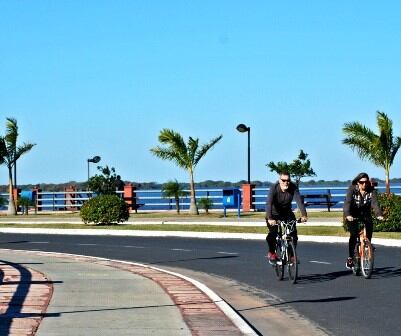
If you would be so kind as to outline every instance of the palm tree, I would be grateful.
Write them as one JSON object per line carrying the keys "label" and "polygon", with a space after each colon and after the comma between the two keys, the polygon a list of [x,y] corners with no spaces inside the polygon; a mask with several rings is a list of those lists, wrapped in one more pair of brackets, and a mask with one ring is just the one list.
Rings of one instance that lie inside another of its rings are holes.
{"label": "palm tree", "polygon": [[184,191],[181,187],[181,186],[176,179],[175,181],[169,181],[163,185],[162,189],[163,197],[169,198],[173,198],[175,199],[176,209],[177,213],[180,213],[180,197],[183,196],[187,196],[188,192]]}
{"label": "palm tree", "polygon": [[151,149],[150,150],[154,155],[164,160],[169,160],[175,162],[180,167],[184,169],[189,173],[190,181],[190,195],[191,197],[189,210],[190,214],[199,214],[196,203],[196,199],[194,183],[194,171],[201,158],[223,137],[221,135],[213,139],[208,143],[200,146],[198,138],[189,137],[187,143],[185,143],[183,137],[178,133],[170,129],[164,129],[160,131],[158,139],[159,141],[165,147],[158,146]]}
{"label": "palm tree", "polygon": [[13,118],[6,118],[6,133],[4,137],[0,137],[0,164],[4,164],[8,167],[9,183],[9,201],[8,210],[7,214],[12,215],[16,215],[16,200],[13,193],[15,177],[15,175],[13,179],[13,169],[15,166],[18,159],[24,154],[30,151],[35,145],[30,143],[25,143],[21,146],[17,146],[18,130],[17,120]]}
{"label": "palm tree", "polygon": [[393,137],[393,131],[392,122],[384,112],[377,111],[377,123],[379,134],[376,134],[370,129],[358,122],[346,123],[343,128],[346,138],[341,142],[350,146],[352,150],[356,150],[359,157],[363,159],[367,159],[377,166],[384,168],[385,174],[386,193],[390,194],[390,168],[393,163],[396,154],[401,145],[401,137]]}

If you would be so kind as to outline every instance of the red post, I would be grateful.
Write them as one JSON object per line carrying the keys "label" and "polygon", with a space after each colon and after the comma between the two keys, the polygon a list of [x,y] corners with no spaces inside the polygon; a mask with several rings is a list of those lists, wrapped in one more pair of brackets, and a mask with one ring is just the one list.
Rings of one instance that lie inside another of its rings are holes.
{"label": "red post", "polygon": [[12,189],[13,195],[12,193],[14,202],[16,209],[17,213],[18,212],[20,207],[18,205],[18,199],[20,195],[21,189],[15,188],[13,186],[13,191]]}
{"label": "red post", "polygon": [[253,184],[243,184],[242,187],[242,210],[245,212],[247,212],[255,209],[253,202],[254,201],[253,194],[253,190],[255,187],[255,185]]}
{"label": "red post", "polygon": [[38,194],[42,191],[38,186],[35,186],[32,190],[34,196],[35,208],[35,212],[38,211],[42,211],[42,206],[41,208],[42,203],[41,201],[42,195]]}
{"label": "red post", "polygon": [[135,214],[137,212],[136,201],[136,197],[135,188],[132,183],[128,183],[124,185],[124,189],[123,198],[131,210],[135,210]]}
{"label": "red post", "polygon": [[78,209],[75,205],[75,201],[76,193],[75,195],[76,190],[76,186],[75,185],[71,185],[65,188],[65,202],[66,208],[64,209],[74,211],[78,210]]}

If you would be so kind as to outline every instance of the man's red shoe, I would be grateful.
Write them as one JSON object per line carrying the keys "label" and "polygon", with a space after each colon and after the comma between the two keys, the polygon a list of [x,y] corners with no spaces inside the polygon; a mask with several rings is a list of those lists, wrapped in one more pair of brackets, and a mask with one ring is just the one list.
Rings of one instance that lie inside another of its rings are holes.
{"label": "man's red shoe", "polygon": [[278,257],[277,259],[277,254],[275,253],[268,252],[267,257],[269,261],[270,264],[275,265],[277,261]]}

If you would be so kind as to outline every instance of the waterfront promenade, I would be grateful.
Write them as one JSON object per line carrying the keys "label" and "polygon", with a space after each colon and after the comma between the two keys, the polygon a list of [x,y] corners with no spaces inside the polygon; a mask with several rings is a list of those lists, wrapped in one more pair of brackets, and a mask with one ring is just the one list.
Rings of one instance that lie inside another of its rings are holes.
{"label": "waterfront promenade", "polygon": [[[35,251],[18,251],[7,249],[0,249],[0,272],[2,280],[0,287],[1,298],[0,302],[1,320],[0,335],[139,335],[150,334],[161,335],[251,335],[255,334],[250,326],[215,293],[194,279],[143,264],[83,256]],[[165,235],[216,238],[264,239],[265,234],[235,234],[176,232],[124,230],[100,230],[58,229],[18,227],[20,228],[1,228],[0,232],[61,234],[132,235]],[[225,219],[202,222],[202,223],[254,225],[265,225],[263,220],[250,220],[245,219]],[[11,219],[1,216],[0,222],[55,222],[55,218],[37,219],[19,216]],[[340,225],[336,219],[314,219],[308,224],[335,226]],[[301,323],[303,334],[320,335],[325,334]],[[327,237],[300,236],[300,240],[329,241]],[[375,240],[375,244],[385,244],[392,241],[393,246],[400,246],[398,240]],[[82,222],[76,217],[66,217],[61,221],[78,224]],[[332,237],[332,242],[345,242],[347,237]],[[144,222],[139,219],[130,221],[129,226]],[[156,223],[167,221],[157,218]]]}

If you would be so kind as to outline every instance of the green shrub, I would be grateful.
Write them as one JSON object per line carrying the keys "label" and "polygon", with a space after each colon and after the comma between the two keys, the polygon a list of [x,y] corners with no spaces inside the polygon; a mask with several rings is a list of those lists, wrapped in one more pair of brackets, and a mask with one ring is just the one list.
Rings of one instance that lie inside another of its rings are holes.
{"label": "green shrub", "polygon": [[384,221],[380,221],[374,218],[374,231],[397,232],[401,232],[401,197],[393,194],[379,193],[378,198],[379,204],[382,210],[385,219]]}
{"label": "green shrub", "polygon": [[24,214],[28,215],[29,206],[30,207],[36,206],[35,205],[35,201],[31,200],[30,198],[24,197],[19,197],[17,201],[17,206],[22,208],[23,215]]}
{"label": "green shrub", "polygon": [[212,199],[208,198],[201,198],[198,202],[198,206],[203,209],[205,210],[206,214],[208,214],[209,209],[211,209],[213,205],[213,203]]}
{"label": "green shrub", "polygon": [[106,225],[111,224],[116,224],[128,220],[129,216],[129,212],[127,204],[121,198],[116,195],[99,195],[99,196],[92,198],[86,202],[85,202],[80,211],[80,215],[85,224],[91,223],[98,224]]}

